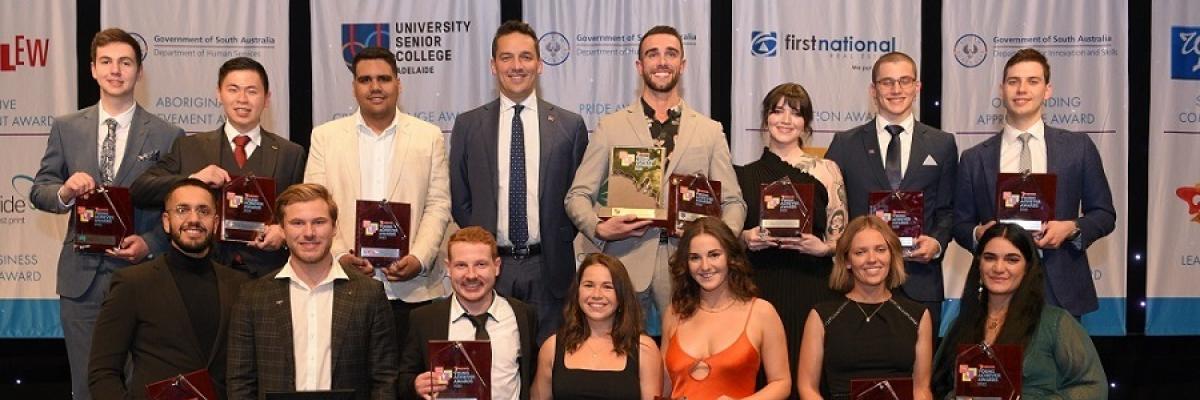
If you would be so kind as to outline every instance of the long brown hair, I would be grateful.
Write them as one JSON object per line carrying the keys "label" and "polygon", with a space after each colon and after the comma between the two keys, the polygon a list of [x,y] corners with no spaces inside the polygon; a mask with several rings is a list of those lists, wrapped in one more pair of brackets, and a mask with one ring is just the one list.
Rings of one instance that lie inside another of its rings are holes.
{"label": "long brown hair", "polygon": [[907,278],[899,238],[886,222],[873,215],[862,215],[853,219],[847,226],[845,231],[837,242],[833,256],[834,266],[829,279],[829,288],[842,293],[846,293],[852,290],[855,284],[853,274],[849,269],[849,255],[852,243],[856,235],[867,230],[873,230],[879,232],[883,237],[888,246],[890,255],[889,269],[884,281],[885,286],[890,290],[900,286]]}
{"label": "long brown hair", "polygon": [[573,352],[579,349],[591,333],[587,318],[579,304],[579,291],[583,273],[590,267],[603,267],[609,271],[617,297],[617,302],[611,334],[614,351],[617,355],[636,354],[640,340],[640,336],[643,331],[643,320],[642,311],[630,278],[625,267],[617,258],[601,253],[592,253],[585,257],[567,294],[564,309],[564,321],[558,332],[557,340],[563,344],[567,352]]}
{"label": "long brown hair", "polygon": [[745,301],[757,296],[757,288],[751,279],[753,273],[744,247],[728,226],[720,219],[709,217],[704,217],[686,225],[678,246],[668,261],[672,285],[671,304],[681,320],[689,319],[698,308],[701,288],[691,275],[688,260],[690,245],[694,238],[704,233],[715,237],[725,252],[728,270],[727,283],[734,298],[740,301]]}

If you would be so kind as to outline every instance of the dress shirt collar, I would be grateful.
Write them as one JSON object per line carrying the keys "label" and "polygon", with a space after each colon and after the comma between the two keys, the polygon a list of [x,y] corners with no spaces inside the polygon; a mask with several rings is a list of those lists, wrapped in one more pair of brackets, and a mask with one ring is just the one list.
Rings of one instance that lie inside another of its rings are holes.
{"label": "dress shirt collar", "polygon": [[224,123],[223,130],[228,143],[233,143],[234,138],[240,135],[247,135],[255,146],[261,146],[262,142],[261,125],[257,125],[248,132],[241,132],[239,131],[229,123]]}
{"label": "dress shirt collar", "polygon": [[538,100],[536,90],[527,97],[519,103],[518,103],[502,94],[500,96],[500,107],[501,112],[506,112],[511,110],[516,104],[520,104],[524,106],[526,110],[537,111]]}
{"label": "dress shirt collar", "polygon": [[115,119],[118,123],[118,129],[129,128],[134,114],[134,110],[138,107],[136,101],[127,109],[115,115],[111,115],[106,112],[102,104],[98,104],[97,107],[99,114],[98,120],[102,127],[104,123],[109,117]]}
{"label": "dress shirt collar", "polygon": [[[289,260],[280,271],[275,275],[275,279],[288,279],[294,284],[298,284],[303,287],[307,287],[303,280],[298,277]],[[335,263],[331,267],[330,271],[323,280],[318,283],[314,288],[322,286],[333,282],[336,280],[349,280],[348,276],[340,266]]]}
{"label": "dress shirt collar", "polygon": [[[1019,144],[1018,136],[1023,132],[1006,123],[1003,129],[1003,141],[1010,144]],[[1045,139],[1045,127],[1044,120],[1040,119],[1026,131],[1031,134],[1033,140],[1040,141],[1044,143]]]}
{"label": "dress shirt collar", "polygon": [[[491,321],[497,321],[505,317],[507,313],[503,313],[508,309],[508,313],[512,313],[511,307],[501,307],[500,303],[508,304],[506,299],[493,290],[492,293],[492,302],[485,312],[489,314]],[[466,309],[462,307],[456,295],[451,295],[450,302],[450,311],[451,323],[457,322],[460,319],[464,318],[463,315],[468,313]]]}
{"label": "dress shirt collar", "polygon": [[885,127],[889,125],[899,125],[904,129],[900,136],[910,135],[914,134],[915,119],[911,111],[906,117],[899,121],[889,121],[881,115],[876,115],[876,131],[882,136],[887,136],[890,140],[890,134],[886,131]]}
{"label": "dress shirt collar", "polygon": [[381,137],[390,135],[396,133],[398,130],[398,125],[400,121],[401,113],[398,108],[394,115],[393,120],[389,126],[382,132],[382,135],[376,135],[373,129],[367,125],[361,114],[361,110],[356,110],[354,115],[357,129],[360,134],[369,134],[370,137],[374,137],[378,136]]}

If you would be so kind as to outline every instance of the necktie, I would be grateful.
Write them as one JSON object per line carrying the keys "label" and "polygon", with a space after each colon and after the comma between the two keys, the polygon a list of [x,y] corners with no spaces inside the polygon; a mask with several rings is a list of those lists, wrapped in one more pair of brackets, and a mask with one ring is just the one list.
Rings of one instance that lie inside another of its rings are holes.
{"label": "necktie", "polygon": [[247,135],[237,135],[233,140],[235,147],[234,152],[235,160],[240,169],[244,167],[247,157],[245,146],[252,140]]}
{"label": "necktie", "polygon": [[115,177],[114,171],[116,138],[116,130],[119,122],[112,118],[108,118],[103,122],[107,127],[107,134],[103,142],[101,150],[101,178],[103,185],[111,185]]}
{"label": "necktie", "polygon": [[511,134],[510,154],[511,158],[510,165],[510,182],[508,204],[509,217],[508,236],[514,247],[524,246],[529,238],[526,210],[526,174],[523,125],[520,115],[525,106],[518,104],[514,106]]}
{"label": "necktie", "polygon": [[1018,137],[1018,139],[1021,143],[1021,150],[1019,158],[1019,172],[1023,173],[1028,171],[1032,173],[1032,165],[1031,152],[1029,148],[1029,141],[1032,136],[1029,132],[1023,132]]}
{"label": "necktie", "polygon": [[891,136],[886,154],[885,167],[886,174],[891,187],[894,190],[899,188],[902,179],[901,164],[901,141],[899,136],[904,130],[903,126],[895,125],[888,125],[884,128]]}
{"label": "necktie", "polygon": [[465,313],[462,315],[470,321],[475,328],[475,340],[490,340],[490,337],[486,329],[486,325],[490,316],[486,311],[485,313],[478,315],[472,315]]}

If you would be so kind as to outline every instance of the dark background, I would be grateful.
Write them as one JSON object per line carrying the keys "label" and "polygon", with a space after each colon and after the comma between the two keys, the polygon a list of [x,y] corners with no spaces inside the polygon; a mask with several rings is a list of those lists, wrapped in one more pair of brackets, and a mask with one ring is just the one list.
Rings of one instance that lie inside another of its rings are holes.
{"label": "dark background", "polygon": [[[1093,337],[1111,385],[1110,398],[1164,398],[1197,394],[1187,388],[1200,381],[1200,337],[1144,337],[1145,310],[1139,303],[1145,298],[1146,200],[1147,184],[1150,61],[1151,1],[1128,0],[1129,29],[1129,161],[1128,194],[1128,215],[1118,216],[1128,224],[1127,305],[1127,337]],[[0,398],[67,398],[69,391],[69,371],[62,339],[0,339]],[[293,1],[290,10],[290,53],[291,97],[290,138],[307,148],[312,124],[311,87],[310,8],[308,1]],[[919,120],[940,127],[941,69],[941,0],[922,0],[922,62],[920,74],[923,82]],[[713,63],[711,76],[712,118],[724,124],[727,132],[730,125],[731,46],[728,33],[732,28],[732,1],[713,0],[711,30]],[[100,2],[79,0],[77,4],[77,34],[79,69],[79,109],[99,102],[99,89],[87,68],[91,37],[102,29],[99,20]],[[522,14],[521,0],[502,0],[502,19],[520,19]]]}

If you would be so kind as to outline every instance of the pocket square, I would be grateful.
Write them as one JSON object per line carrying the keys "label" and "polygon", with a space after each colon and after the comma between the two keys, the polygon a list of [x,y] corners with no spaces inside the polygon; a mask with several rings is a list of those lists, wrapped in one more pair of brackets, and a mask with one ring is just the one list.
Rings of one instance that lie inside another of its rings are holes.
{"label": "pocket square", "polygon": [[927,155],[927,157],[924,161],[922,165],[925,166],[938,166],[937,162],[935,160],[931,155]]}
{"label": "pocket square", "polygon": [[159,150],[155,150],[146,153],[138,154],[136,158],[140,161],[155,161],[159,160]]}

